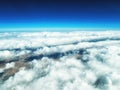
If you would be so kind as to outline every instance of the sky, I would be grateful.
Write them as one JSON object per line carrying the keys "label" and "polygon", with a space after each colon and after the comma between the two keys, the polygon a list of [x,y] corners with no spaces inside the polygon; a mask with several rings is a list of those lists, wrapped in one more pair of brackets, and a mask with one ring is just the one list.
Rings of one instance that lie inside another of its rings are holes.
{"label": "sky", "polygon": [[102,29],[107,30],[105,29],[114,30],[119,30],[120,28],[120,0],[0,0],[0,31],[6,30],[11,31],[16,29],[16,30],[20,31],[21,29],[32,30],[35,28],[38,30],[38,28],[72,28],[91,29]]}

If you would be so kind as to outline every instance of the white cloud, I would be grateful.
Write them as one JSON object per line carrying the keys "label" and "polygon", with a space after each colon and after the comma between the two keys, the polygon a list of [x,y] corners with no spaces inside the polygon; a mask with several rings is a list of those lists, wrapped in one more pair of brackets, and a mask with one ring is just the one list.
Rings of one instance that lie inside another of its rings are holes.
{"label": "white cloud", "polygon": [[[89,32],[68,32],[64,33],[58,32],[39,32],[29,33],[31,32],[26,33],[22,32],[16,33],[0,33],[0,60],[10,60],[11,57],[13,61],[14,59],[15,58],[22,60],[24,57],[37,56],[42,55],[40,54],[46,55],[46,57],[40,58],[33,58],[33,60],[28,62],[32,66],[29,68],[22,68],[17,72],[16,72],[14,76],[10,76],[5,82],[0,84],[0,86],[1,90],[89,90],[101,90],[101,87],[106,90],[119,90],[120,88],[120,69],[119,71],[120,65],[120,61],[119,63],[120,57],[120,32],[116,32],[112,31],[110,32],[106,31],[102,32],[93,32],[87,31]],[[47,55],[54,53],[58,53],[56,52],[62,53],[69,52],[67,51],[72,51],[73,53],[69,55],[67,54],[57,59],[54,59],[47,57]],[[80,59],[76,59],[76,55],[74,54],[74,50],[78,50],[83,48],[87,49],[88,54],[87,55],[83,54]],[[16,68],[15,63],[16,62],[6,63],[5,67],[0,68],[0,73],[7,69],[12,68]],[[88,59],[88,61],[84,62],[81,58]],[[12,38],[5,38],[9,36]],[[101,80],[104,78],[106,80]],[[97,81],[97,86],[96,84]]]}

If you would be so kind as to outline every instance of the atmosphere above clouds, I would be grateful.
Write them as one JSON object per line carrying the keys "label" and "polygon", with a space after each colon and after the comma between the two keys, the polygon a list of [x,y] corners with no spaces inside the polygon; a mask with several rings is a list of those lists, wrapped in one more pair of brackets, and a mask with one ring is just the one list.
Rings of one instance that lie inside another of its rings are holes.
{"label": "atmosphere above clouds", "polygon": [[120,29],[120,1],[118,0],[1,0],[0,3],[0,31],[7,29],[6,30],[13,28],[96,28],[117,30]]}

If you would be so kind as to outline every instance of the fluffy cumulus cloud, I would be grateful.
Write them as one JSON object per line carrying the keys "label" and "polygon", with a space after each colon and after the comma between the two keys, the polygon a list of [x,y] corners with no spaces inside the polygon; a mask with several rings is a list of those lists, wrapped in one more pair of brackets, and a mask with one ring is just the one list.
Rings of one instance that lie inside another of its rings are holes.
{"label": "fluffy cumulus cloud", "polygon": [[22,32],[0,33],[0,85],[0,89],[3,90],[119,90],[120,88],[120,32],[118,31],[104,31],[94,32],[88,31],[86,32],[31,32]]}

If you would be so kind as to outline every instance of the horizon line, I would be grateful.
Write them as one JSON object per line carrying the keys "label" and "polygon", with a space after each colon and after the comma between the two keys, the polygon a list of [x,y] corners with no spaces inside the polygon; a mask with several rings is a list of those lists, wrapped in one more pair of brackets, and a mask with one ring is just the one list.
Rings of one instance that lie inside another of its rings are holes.
{"label": "horizon line", "polygon": [[83,30],[90,31],[111,31],[115,30],[116,31],[120,31],[120,29],[114,28],[115,29],[111,28],[113,29],[109,28],[77,28],[63,27],[65,28],[60,27],[54,28],[55,27],[51,28],[52,27],[48,28],[50,27],[44,28],[45,27],[41,28],[43,27],[39,28],[0,28],[0,32],[3,31],[3,32],[6,31],[12,31],[10,32],[14,31],[12,32],[16,31],[15,32],[25,31],[29,32],[27,31],[65,31],[63,30],[68,31],[72,31],[70,30],[79,31],[85,31]]}

